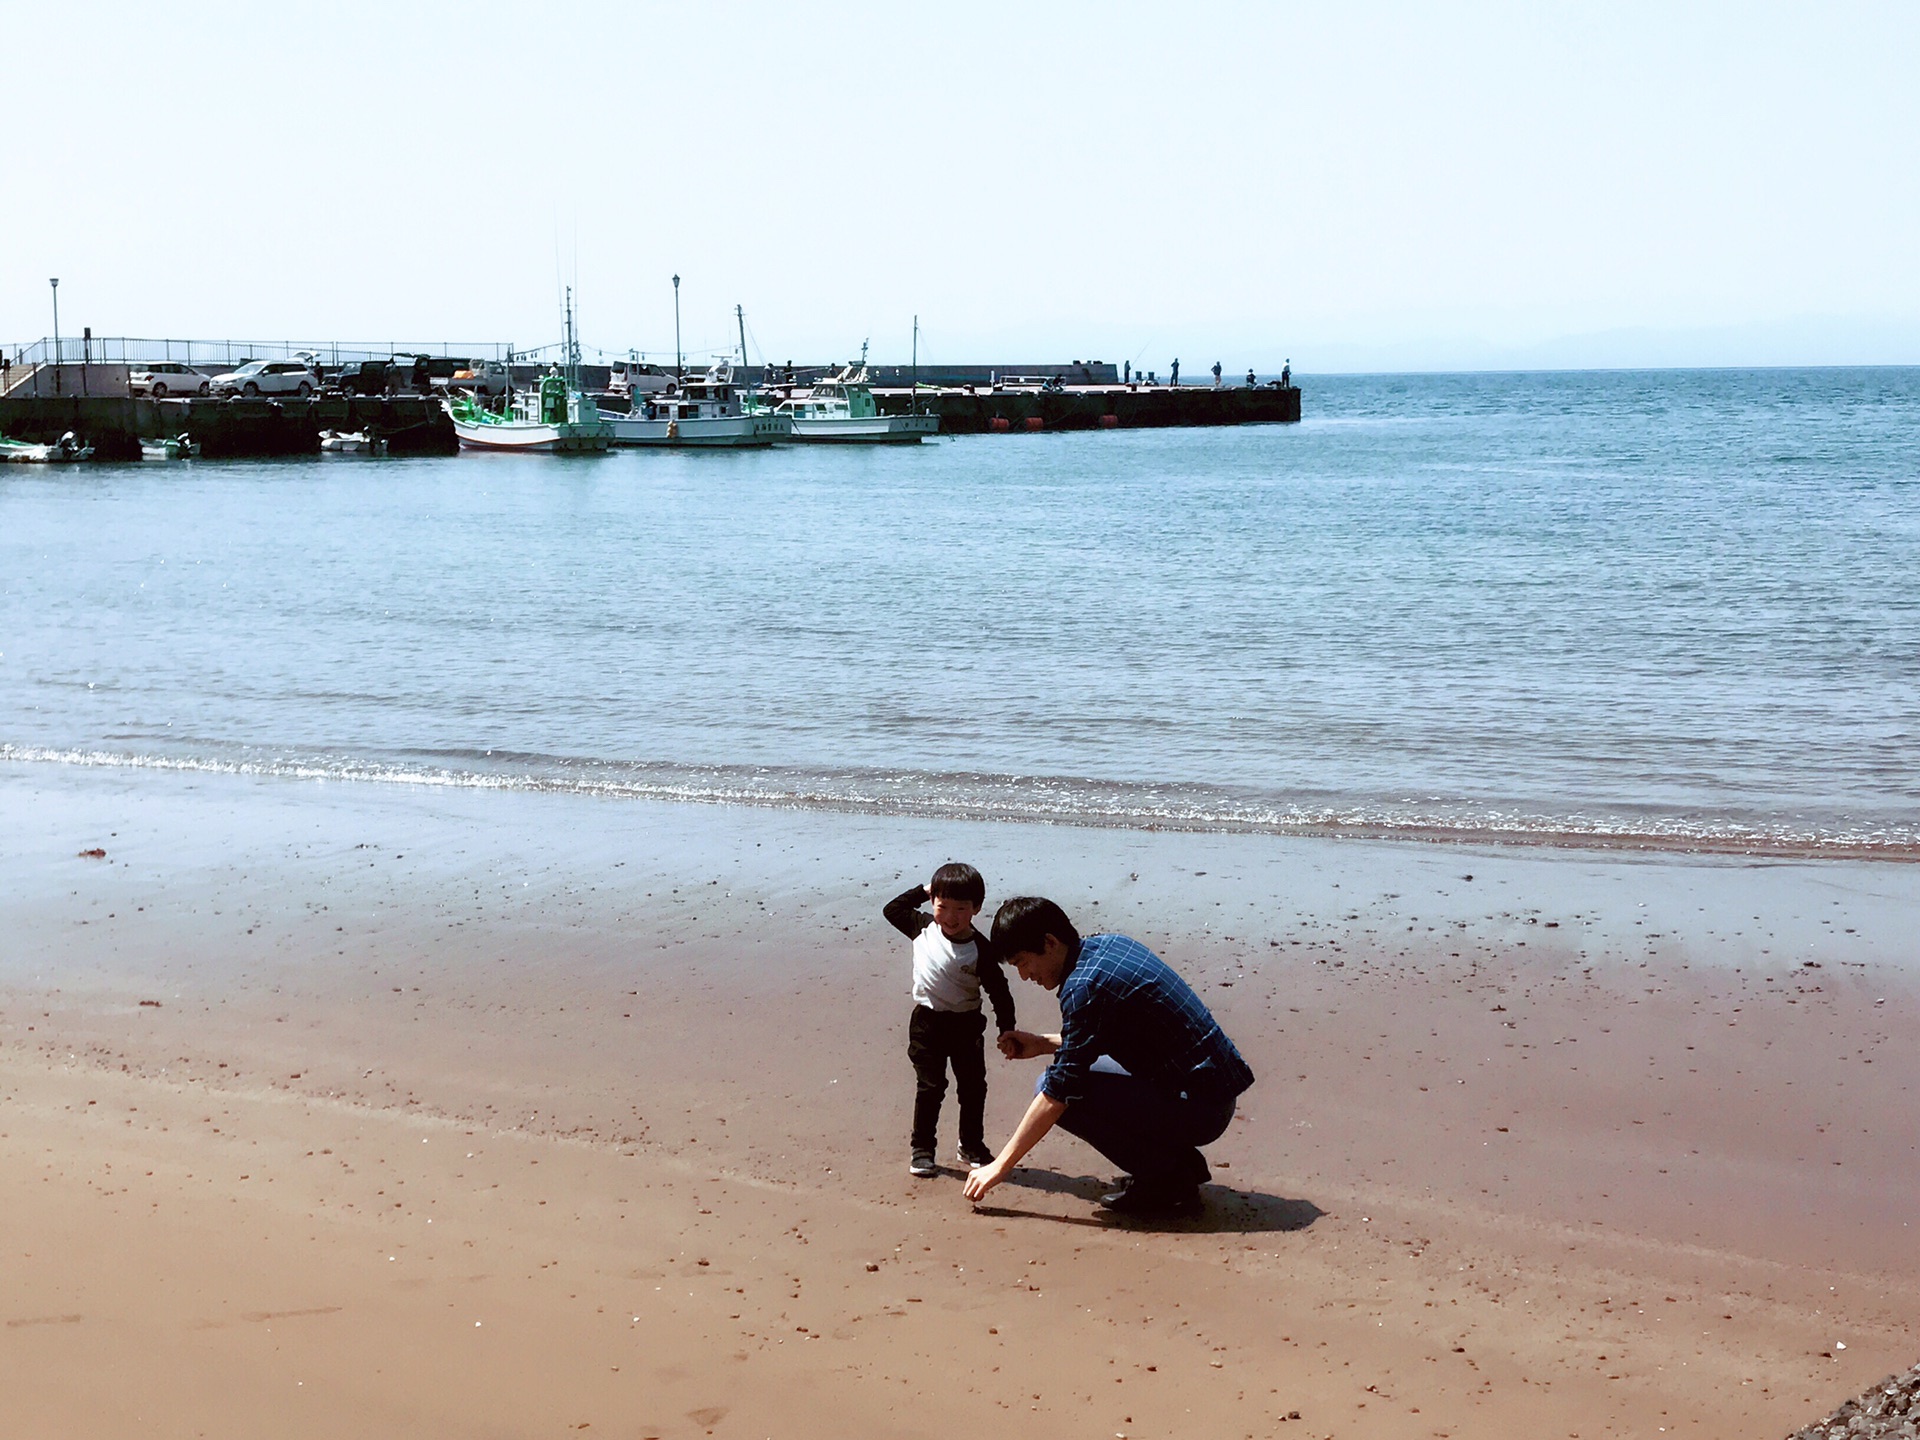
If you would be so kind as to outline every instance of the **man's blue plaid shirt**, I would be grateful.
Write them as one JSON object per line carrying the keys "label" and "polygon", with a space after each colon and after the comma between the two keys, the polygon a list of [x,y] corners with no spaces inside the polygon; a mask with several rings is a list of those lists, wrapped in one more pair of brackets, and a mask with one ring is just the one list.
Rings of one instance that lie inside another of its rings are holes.
{"label": "man's blue plaid shirt", "polygon": [[1137,941],[1118,935],[1086,936],[1057,993],[1062,1016],[1062,1043],[1040,1084],[1044,1094],[1068,1104],[1085,1095],[1089,1067],[1101,1055],[1109,1055],[1130,1073],[1193,1100],[1220,1101],[1234,1098],[1254,1083],[1254,1075],[1196,994],[1169,966]]}

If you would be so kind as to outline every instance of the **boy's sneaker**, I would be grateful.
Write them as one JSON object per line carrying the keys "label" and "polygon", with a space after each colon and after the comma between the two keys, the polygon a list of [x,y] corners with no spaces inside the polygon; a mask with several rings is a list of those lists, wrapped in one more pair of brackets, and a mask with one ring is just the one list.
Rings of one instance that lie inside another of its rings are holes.
{"label": "boy's sneaker", "polygon": [[939,1173],[934,1155],[928,1152],[914,1152],[911,1157],[909,1171],[912,1176],[919,1178],[931,1178]]}
{"label": "boy's sneaker", "polygon": [[996,1158],[995,1153],[983,1145],[973,1145],[961,1144],[958,1151],[958,1157],[962,1163],[973,1169],[989,1164]]}

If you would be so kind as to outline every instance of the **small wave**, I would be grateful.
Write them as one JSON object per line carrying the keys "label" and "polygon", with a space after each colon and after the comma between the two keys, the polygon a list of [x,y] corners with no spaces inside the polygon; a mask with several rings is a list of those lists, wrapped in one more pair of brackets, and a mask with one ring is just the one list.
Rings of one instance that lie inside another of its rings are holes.
{"label": "small wave", "polygon": [[1149,786],[1059,777],[864,771],[806,771],[768,767],[696,767],[650,762],[625,765],[514,752],[459,751],[462,767],[345,757],[232,758],[0,745],[0,760],[22,763],[405,786],[559,794],[680,803],[742,805],[852,813],[1198,833],[1241,833],[1808,858],[1920,861],[1920,834],[1903,828],[1864,830],[1681,815],[1546,815],[1506,809],[1276,799],[1196,786]]}

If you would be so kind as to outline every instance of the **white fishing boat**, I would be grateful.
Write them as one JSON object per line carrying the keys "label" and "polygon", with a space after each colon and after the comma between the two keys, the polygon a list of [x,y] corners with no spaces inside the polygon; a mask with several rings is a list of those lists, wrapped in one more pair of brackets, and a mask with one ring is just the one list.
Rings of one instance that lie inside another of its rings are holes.
{"label": "white fishing boat", "polygon": [[939,416],[917,413],[887,415],[880,412],[872,394],[866,367],[849,365],[805,390],[793,392],[776,406],[774,412],[791,418],[794,440],[810,443],[916,443],[939,432]]}
{"label": "white fishing boat", "polygon": [[47,444],[17,441],[0,436],[0,463],[69,463],[87,460],[93,455],[93,447],[81,443],[72,431],[62,435],[58,441]]}
{"label": "white fishing boat", "polygon": [[603,421],[593,400],[581,390],[578,379],[579,353],[569,286],[565,304],[565,352],[568,370],[563,374],[555,364],[531,391],[516,392],[509,381],[505,406],[496,412],[469,394],[454,394],[442,401],[463,449],[571,454],[605,452],[613,441],[612,428]]}
{"label": "white fishing boat", "polygon": [[320,448],[324,453],[355,454],[382,456],[387,453],[387,440],[378,436],[371,436],[366,432],[341,432],[327,429],[320,432]]}
{"label": "white fishing boat", "polygon": [[166,461],[191,459],[200,455],[200,446],[184,432],[178,436],[139,441],[142,460]]}
{"label": "white fishing boat", "polygon": [[601,419],[611,426],[615,445],[684,448],[740,448],[769,446],[792,437],[792,419],[766,409],[750,409],[737,388],[731,363],[725,360],[710,367],[700,379],[682,381],[664,390],[635,393],[629,412],[599,411]]}
{"label": "white fishing boat", "polygon": [[614,438],[612,427],[602,419],[595,403],[554,369],[531,391],[513,393],[505,411],[495,411],[468,397],[450,397],[443,403],[463,447],[478,450],[572,453],[606,452]]}

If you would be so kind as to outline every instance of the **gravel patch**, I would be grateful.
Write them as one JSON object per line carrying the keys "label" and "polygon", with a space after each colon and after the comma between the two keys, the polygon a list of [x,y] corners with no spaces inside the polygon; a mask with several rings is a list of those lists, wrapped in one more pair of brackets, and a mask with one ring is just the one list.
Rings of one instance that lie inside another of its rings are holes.
{"label": "gravel patch", "polygon": [[1920,1440],[1920,1364],[1906,1372],[1888,1377],[1856,1398],[1847,1401],[1824,1419],[1793,1433],[1789,1440],[1894,1440]]}

